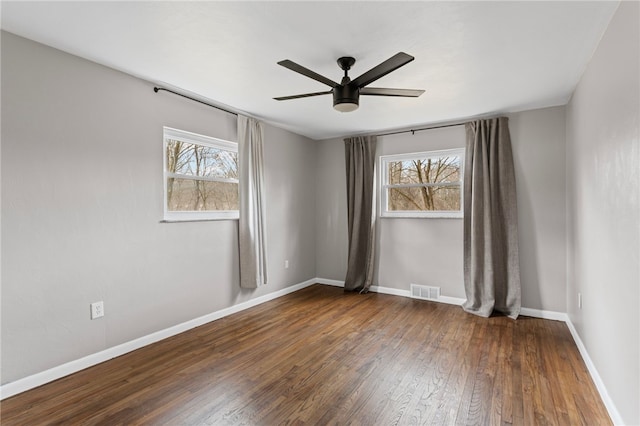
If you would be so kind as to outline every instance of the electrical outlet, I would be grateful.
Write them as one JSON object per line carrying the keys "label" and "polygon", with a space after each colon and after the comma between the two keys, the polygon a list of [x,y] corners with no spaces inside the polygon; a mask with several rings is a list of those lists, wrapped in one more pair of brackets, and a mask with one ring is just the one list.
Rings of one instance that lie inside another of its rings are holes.
{"label": "electrical outlet", "polygon": [[92,303],[90,304],[91,314],[91,320],[96,319],[104,316],[104,304],[103,300],[98,302]]}
{"label": "electrical outlet", "polygon": [[581,309],[582,309],[582,296],[580,292],[578,294],[578,308]]}
{"label": "electrical outlet", "polygon": [[288,269],[289,267],[289,260],[285,260],[284,265],[285,269]]}

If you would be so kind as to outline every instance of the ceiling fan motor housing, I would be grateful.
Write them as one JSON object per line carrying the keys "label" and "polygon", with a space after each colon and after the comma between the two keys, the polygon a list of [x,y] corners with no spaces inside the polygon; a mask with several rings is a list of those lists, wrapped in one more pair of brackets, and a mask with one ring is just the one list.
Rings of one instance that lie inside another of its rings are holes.
{"label": "ceiling fan motor housing", "polygon": [[334,107],[339,104],[343,104],[345,103],[359,105],[359,98],[360,90],[358,87],[348,84],[344,85],[339,85],[333,88],[333,103]]}

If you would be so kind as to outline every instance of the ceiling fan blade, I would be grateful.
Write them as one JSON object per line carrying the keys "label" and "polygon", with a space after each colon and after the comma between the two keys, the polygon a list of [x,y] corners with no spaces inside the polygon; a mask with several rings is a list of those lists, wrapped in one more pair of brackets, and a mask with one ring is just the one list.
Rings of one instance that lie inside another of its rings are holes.
{"label": "ceiling fan blade", "polygon": [[328,94],[331,94],[332,92],[330,89],[329,91],[319,92],[309,93],[297,95],[286,96],[273,98],[274,99],[279,101],[295,99],[309,97]]}
{"label": "ceiling fan blade", "polygon": [[300,65],[292,61],[288,60],[284,60],[277,63],[278,64],[293,71],[301,74],[320,82],[329,86],[333,88],[339,84],[323,76]]}
{"label": "ceiling fan blade", "polygon": [[425,90],[411,89],[405,89],[383,88],[369,88],[365,87],[360,90],[360,95],[390,96],[403,97],[418,97],[425,92]]}
{"label": "ceiling fan blade", "polygon": [[360,88],[365,86],[393,71],[414,60],[414,57],[403,52],[399,52],[399,53],[390,58],[366,72],[350,82],[352,84]]}

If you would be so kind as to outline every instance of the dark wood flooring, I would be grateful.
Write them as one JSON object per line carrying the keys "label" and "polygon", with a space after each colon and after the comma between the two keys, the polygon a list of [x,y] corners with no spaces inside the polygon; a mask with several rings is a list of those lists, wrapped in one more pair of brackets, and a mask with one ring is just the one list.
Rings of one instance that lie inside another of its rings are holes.
{"label": "dark wood flooring", "polygon": [[0,412],[2,425],[32,425],[49,424],[72,425],[270,425],[284,424],[341,425],[605,425],[611,422],[565,323],[524,317],[514,321],[504,317],[480,318],[464,313],[460,307],[375,293],[363,295],[346,293],[335,287],[316,285],[208,324],[2,401]]}

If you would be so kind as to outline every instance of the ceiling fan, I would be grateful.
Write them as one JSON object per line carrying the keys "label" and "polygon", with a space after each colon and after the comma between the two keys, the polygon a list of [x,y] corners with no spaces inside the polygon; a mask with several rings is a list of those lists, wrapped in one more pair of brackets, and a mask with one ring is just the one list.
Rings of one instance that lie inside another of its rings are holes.
{"label": "ceiling fan", "polygon": [[339,84],[288,59],[278,62],[279,65],[318,81],[331,87],[332,90],[273,98],[279,101],[329,94],[333,94],[333,104],[335,109],[341,112],[348,112],[356,110],[359,105],[359,95],[410,97],[419,97],[425,90],[384,88],[370,88],[365,86],[414,60],[414,57],[403,52],[400,52],[366,72],[353,80],[348,76],[348,71],[354,64],[356,60],[352,57],[341,57],[336,61],[344,72],[344,76]]}

